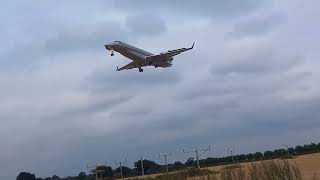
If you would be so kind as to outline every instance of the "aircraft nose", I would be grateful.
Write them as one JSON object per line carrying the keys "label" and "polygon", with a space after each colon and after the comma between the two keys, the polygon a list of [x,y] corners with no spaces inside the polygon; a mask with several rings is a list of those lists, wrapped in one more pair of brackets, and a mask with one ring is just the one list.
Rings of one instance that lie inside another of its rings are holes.
{"label": "aircraft nose", "polygon": [[105,48],[108,50],[110,50],[110,47],[107,45],[105,45]]}

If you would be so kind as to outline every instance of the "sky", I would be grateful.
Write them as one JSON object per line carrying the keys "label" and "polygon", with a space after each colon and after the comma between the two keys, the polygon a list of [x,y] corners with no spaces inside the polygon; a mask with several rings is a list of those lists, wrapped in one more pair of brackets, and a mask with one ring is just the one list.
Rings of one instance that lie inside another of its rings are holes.
{"label": "sky", "polygon": [[[57,175],[61,177],[77,175],[81,171],[87,171],[86,166],[106,162],[111,165],[126,158],[130,167],[142,154],[145,159],[150,159],[162,164],[163,160],[158,157],[158,153],[173,153],[168,162],[183,161],[194,154],[182,154],[182,149],[191,150],[197,147],[212,146],[211,151],[201,158],[209,157],[226,156],[228,147],[236,153],[245,153],[283,148],[285,143],[291,146],[320,141],[320,105],[319,62],[320,22],[320,2],[315,0],[304,1],[294,0],[224,0],[167,0],[159,1],[139,0],[47,1],[33,0],[29,1],[1,1],[0,43],[0,179],[13,179],[21,171],[33,172],[38,177]],[[117,53],[112,58],[103,45],[115,40],[120,40],[156,54],[172,49],[188,47],[195,41],[195,49],[176,56],[172,68],[145,68],[142,74],[137,69],[116,72],[116,66],[120,67],[131,61]]]}

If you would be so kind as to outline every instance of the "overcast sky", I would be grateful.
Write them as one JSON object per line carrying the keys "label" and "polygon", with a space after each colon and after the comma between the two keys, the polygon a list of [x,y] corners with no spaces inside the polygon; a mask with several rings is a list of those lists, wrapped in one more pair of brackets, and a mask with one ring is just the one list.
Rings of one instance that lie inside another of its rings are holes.
{"label": "overcast sky", "polygon": [[[315,142],[320,139],[320,73],[319,44],[320,40],[319,1],[313,0],[306,1],[292,0],[273,1],[269,0],[201,0],[168,0],[158,1],[142,0],[46,1],[35,0],[31,1],[2,1],[0,15],[0,35],[1,39],[0,50],[0,179],[13,179],[21,171],[29,171],[41,177],[56,175],[62,176],[73,176],[82,170],[86,170],[86,165],[121,160],[128,156],[128,167],[143,154],[145,158],[163,163],[158,157],[158,153],[173,152],[168,162],[184,161],[190,156],[182,153],[182,148],[190,149],[210,145],[214,148],[206,156],[225,156],[228,148],[233,148],[235,153],[246,153],[277,148],[282,148],[284,144],[294,145]],[[147,67],[142,74],[135,69],[127,71],[115,72],[116,66],[121,66],[131,61],[116,53],[112,58],[102,45],[115,40],[120,40],[154,53],[158,53],[171,49],[187,47],[196,42],[195,49],[176,56],[172,67],[167,69]]]}

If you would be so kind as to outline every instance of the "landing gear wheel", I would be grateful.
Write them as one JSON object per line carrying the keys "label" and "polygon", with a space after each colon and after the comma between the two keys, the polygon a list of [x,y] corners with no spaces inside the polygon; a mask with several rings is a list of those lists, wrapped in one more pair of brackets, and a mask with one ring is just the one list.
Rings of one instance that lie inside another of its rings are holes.
{"label": "landing gear wheel", "polygon": [[143,72],[143,69],[141,68],[139,68],[139,72]]}
{"label": "landing gear wheel", "polygon": [[114,56],[114,52],[112,50],[111,55],[112,56]]}

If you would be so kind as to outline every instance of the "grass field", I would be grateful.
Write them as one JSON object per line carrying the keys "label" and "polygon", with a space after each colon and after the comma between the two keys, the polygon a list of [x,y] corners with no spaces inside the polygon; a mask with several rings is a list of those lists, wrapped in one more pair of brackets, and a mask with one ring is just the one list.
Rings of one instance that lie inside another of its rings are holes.
{"label": "grass field", "polygon": [[[288,159],[289,163],[296,165],[300,170],[302,174],[303,180],[313,180],[313,179],[315,175],[319,177],[317,178],[320,179],[320,153],[315,153],[317,154],[310,154],[306,155],[298,156],[292,159]],[[219,166],[215,167],[211,167],[207,169],[218,171],[219,171],[225,167],[226,166]],[[249,163],[239,163],[245,167],[247,167],[251,164]],[[280,160],[276,160],[274,161],[278,161]]]}
{"label": "grass field", "polygon": [[[277,159],[272,161],[256,161],[254,164],[250,162],[233,165],[216,166],[214,167],[202,168],[202,171],[193,170],[189,171],[172,172],[166,175],[157,174],[153,175],[149,175],[142,177],[129,178],[127,179],[134,180],[140,179],[145,180],[157,179],[162,180],[172,179],[207,180],[227,180],[268,179],[280,179],[297,180],[301,179],[306,180],[320,180],[320,153],[315,153],[317,154],[313,154],[298,156],[292,159],[282,160]],[[285,177],[281,177],[283,173],[288,175]]]}

